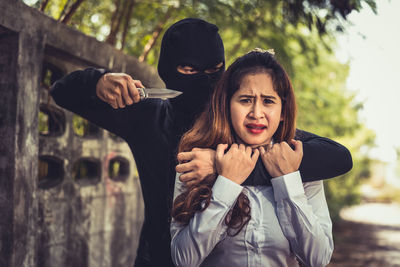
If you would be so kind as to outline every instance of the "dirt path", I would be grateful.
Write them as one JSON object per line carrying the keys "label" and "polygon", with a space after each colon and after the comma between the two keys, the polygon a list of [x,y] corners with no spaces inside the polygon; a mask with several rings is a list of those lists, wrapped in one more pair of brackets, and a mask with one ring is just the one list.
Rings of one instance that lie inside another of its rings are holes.
{"label": "dirt path", "polygon": [[345,220],[339,222],[334,225],[335,250],[329,267],[356,267],[360,266],[371,267],[389,267],[400,266],[400,206],[392,204],[368,203],[345,210],[342,214]]}

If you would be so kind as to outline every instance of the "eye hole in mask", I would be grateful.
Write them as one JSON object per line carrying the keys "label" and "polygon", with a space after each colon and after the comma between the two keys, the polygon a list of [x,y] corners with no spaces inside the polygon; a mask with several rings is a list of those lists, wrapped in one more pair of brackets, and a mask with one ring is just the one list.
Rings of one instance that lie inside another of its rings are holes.
{"label": "eye hole in mask", "polygon": [[183,74],[190,75],[199,73],[199,69],[198,71],[195,67],[185,64],[182,64],[177,66],[177,71]]}
{"label": "eye hole in mask", "polygon": [[203,71],[199,70],[193,66],[192,66],[189,64],[181,64],[177,66],[177,71],[183,74],[189,75],[196,74],[200,72],[205,72],[203,73],[210,74],[215,73],[221,70],[222,66],[223,66],[223,62],[221,62],[210,68],[208,68]]}

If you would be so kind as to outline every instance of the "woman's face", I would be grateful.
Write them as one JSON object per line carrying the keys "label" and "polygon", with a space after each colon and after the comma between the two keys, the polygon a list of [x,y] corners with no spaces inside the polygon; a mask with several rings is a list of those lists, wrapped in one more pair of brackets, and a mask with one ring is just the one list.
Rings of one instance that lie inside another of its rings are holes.
{"label": "woman's face", "polygon": [[281,100],[277,93],[274,91],[272,80],[269,74],[265,73],[258,73],[254,74],[249,74],[243,77],[238,90],[235,92],[230,101],[230,108],[232,124],[239,142],[255,147],[269,144],[282,119],[281,114],[282,105]]}

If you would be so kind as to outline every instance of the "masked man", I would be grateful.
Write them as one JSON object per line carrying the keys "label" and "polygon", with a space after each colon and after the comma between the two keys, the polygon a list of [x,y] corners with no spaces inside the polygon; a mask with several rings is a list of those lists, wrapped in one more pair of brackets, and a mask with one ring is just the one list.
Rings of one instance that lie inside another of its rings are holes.
{"label": "masked man", "polygon": [[[170,255],[170,244],[169,223],[175,177],[176,155],[177,145],[183,133],[190,128],[196,117],[203,109],[217,80],[221,77],[225,67],[224,48],[216,26],[199,19],[188,18],[177,22],[168,29],[163,37],[158,66],[158,73],[168,87],[184,93],[172,100],[148,99],[141,101],[137,89],[144,85],[125,74],[108,73],[104,70],[91,68],[71,73],[55,83],[52,88],[51,93],[57,104],[78,114],[101,127],[123,138],[129,145],[134,155],[139,174],[145,207],[145,218],[141,233],[135,266],[173,266]],[[304,157],[299,169],[308,180],[330,178],[347,172],[352,166],[351,156],[347,149],[331,140],[301,131],[298,137],[303,143]],[[199,159],[201,153],[190,152],[184,156],[193,161]],[[183,168],[189,175],[195,167],[185,164]]]}

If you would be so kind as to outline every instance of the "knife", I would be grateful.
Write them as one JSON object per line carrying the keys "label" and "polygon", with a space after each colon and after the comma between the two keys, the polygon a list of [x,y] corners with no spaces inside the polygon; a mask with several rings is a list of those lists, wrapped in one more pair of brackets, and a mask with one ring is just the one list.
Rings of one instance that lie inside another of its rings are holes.
{"label": "knife", "polygon": [[182,94],[182,92],[170,89],[162,88],[137,88],[139,92],[140,98],[140,100],[143,100],[149,98],[157,98],[164,99],[173,98]]}

